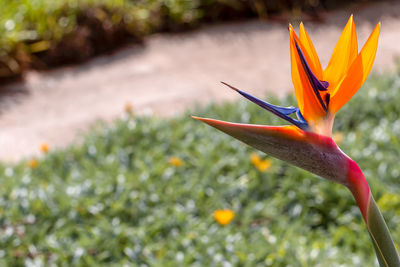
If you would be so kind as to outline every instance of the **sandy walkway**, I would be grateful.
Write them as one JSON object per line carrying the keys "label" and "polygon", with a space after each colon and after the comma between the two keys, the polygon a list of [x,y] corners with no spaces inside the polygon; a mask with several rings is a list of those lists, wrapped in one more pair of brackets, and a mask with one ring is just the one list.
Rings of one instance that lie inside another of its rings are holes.
{"label": "sandy walkway", "polygon": [[[291,90],[287,24],[254,21],[209,27],[190,33],[175,35],[156,35],[149,38],[145,47],[140,48],[136,47],[127,48],[113,55],[97,58],[81,66],[64,68],[45,73],[30,72],[23,83],[6,87],[7,94],[1,95],[0,108],[2,112],[0,116],[0,160],[12,161],[38,153],[39,143],[48,142],[52,148],[66,146],[81,132],[87,129],[98,118],[110,120],[122,114],[125,103],[130,102],[138,114],[151,112],[162,115],[170,115],[191,107],[194,102],[203,103],[234,99],[236,95],[218,83],[223,80],[259,96],[264,96],[266,89],[281,95]],[[394,67],[394,58],[400,55],[400,3],[372,4],[359,10],[338,11],[327,14],[326,24],[305,23],[325,66],[343,27],[350,14],[354,13],[361,47],[377,21],[382,21],[382,32],[374,70],[386,70]]]}

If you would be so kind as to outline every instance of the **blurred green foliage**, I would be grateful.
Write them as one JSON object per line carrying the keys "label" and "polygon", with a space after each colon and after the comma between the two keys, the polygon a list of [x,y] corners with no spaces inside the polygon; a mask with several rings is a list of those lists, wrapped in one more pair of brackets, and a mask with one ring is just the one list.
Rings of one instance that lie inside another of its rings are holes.
{"label": "blurred green foliage", "polygon": [[[24,70],[30,67],[41,69],[63,64],[81,62],[97,54],[109,51],[127,42],[142,42],[143,37],[154,32],[173,31],[179,31],[194,28],[203,23],[254,17],[268,18],[276,14],[285,13],[297,18],[305,11],[315,19],[318,19],[320,10],[338,6],[338,1],[328,0],[296,0],[284,1],[256,0],[252,1],[240,0],[83,0],[0,0],[1,11],[0,22],[0,81],[20,77]],[[344,0],[339,3],[348,2]]]}
{"label": "blurred green foliage", "polygon": [[[309,173],[277,160],[272,160],[272,167],[265,172],[260,172],[251,164],[250,157],[253,149],[214,129],[190,118],[188,114],[170,119],[126,115],[110,125],[97,124],[82,144],[50,153],[38,160],[37,166],[26,161],[13,165],[0,165],[0,266],[43,266],[176,266],[377,266],[373,249],[365,225],[350,193],[342,186],[320,179]],[[337,115],[335,131],[344,134],[340,147],[358,162],[364,172],[396,242],[400,241],[400,198],[399,194],[400,112],[400,78],[397,74],[379,77],[373,76],[354,98]],[[281,125],[286,123],[244,99],[234,103],[210,106],[190,113],[197,115],[239,122]],[[231,208],[235,213],[234,221],[224,227],[215,222],[213,215],[214,209]],[[293,96],[283,100],[269,99],[273,103],[296,105]],[[170,156],[182,159],[182,166],[170,165]]]}

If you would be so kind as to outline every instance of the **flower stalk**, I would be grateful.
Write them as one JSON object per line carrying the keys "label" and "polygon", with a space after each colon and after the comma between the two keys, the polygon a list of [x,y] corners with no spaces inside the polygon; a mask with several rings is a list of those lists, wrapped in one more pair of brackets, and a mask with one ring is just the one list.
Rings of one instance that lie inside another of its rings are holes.
{"label": "flower stalk", "polygon": [[355,199],[359,207],[368,230],[376,253],[379,264],[383,267],[400,267],[400,260],[396,249],[388,228],[384,219],[373,197],[368,184],[361,170],[355,162],[351,160],[349,163],[349,179],[351,183],[348,187]]}
{"label": "flower stalk", "polygon": [[373,197],[371,196],[369,204],[367,226],[368,230],[373,241],[374,248],[379,262],[380,266],[390,267],[392,266],[396,267],[400,266],[400,262],[398,254],[385,221]]}

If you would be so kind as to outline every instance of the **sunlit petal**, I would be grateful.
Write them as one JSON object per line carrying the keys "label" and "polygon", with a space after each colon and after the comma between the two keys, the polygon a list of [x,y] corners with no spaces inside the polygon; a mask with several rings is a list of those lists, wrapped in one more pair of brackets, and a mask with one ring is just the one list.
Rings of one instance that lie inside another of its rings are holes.
{"label": "sunlit petal", "polygon": [[[323,76],[323,80],[329,81],[330,85],[329,89],[335,89],[338,83],[340,82],[347,72],[350,66],[357,56],[358,52],[357,38],[355,24],[354,26],[353,16],[351,16],[348,21],[335,47],[331,58],[324,72]],[[330,93],[335,93],[334,91],[330,91]]]}
{"label": "sunlit petal", "polygon": [[304,107],[303,86],[302,86],[299,72],[296,57],[296,53],[297,53],[293,39],[294,39],[296,34],[295,34],[294,30],[291,25],[289,25],[290,39],[290,49],[291,69],[291,73],[293,85],[294,85],[295,93],[299,109],[304,115]]}
{"label": "sunlit petal", "polygon": [[316,77],[320,80],[324,79],[323,78],[323,72],[320,61],[312,42],[304,27],[303,23],[300,23],[299,30],[299,36],[300,42],[304,48],[303,53],[304,51],[304,54],[309,56],[309,59],[306,58],[312,71]]}
{"label": "sunlit petal", "polygon": [[332,113],[336,113],[342,106],[350,100],[350,99],[357,91],[362,85],[368,76],[373,64],[377,50],[378,40],[380,29],[380,23],[378,23],[374,30],[369,37],[365,44],[360,53],[350,67],[346,76],[342,80],[335,90],[335,92],[331,97],[331,101],[329,109]]}

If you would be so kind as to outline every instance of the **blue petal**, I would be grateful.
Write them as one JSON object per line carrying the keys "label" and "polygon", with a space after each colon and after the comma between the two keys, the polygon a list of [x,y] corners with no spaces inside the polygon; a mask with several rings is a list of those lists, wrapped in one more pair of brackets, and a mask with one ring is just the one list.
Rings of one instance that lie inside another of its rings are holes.
{"label": "blue petal", "polygon": [[329,82],[327,81],[320,81],[320,82],[325,89],[325,90],[322,91],[326,91],[329,86]]}
{"label": "blue petal", "polygon": [[[251,95],[232,86],[226,83],[222,82],[225,85],[236,91],[243,96],[254,103],[267,110],[281,118],[293,124],[301,129],[306,130],[308,129],[308,124],[301,114],[298,108],[292,107],[280,107],[261,100]],[[297,117],[298,115],[299,120],[294,119],[287,115],[293,114],[291,113],[297,112]]]}
{"label": "blue petal", "polygon": [[297,116],[299,121],[303,123],[307,124],[307,122],[301,113],[299,109],[297,109],[296,116]]}
{"label": "blue petal", "polygon": [[[282,107],[271,104],[267,102],[265,102],[261,100],[258,101],[260,101],[279,112],[282,114],[287,115],[293,114],[293,113],[297,112],[298,108],[292,106],[288,107]],[[239,93],[243,94],[241,95],[245,94],[250,95],[244,92],[240,91]],[[253,98],[255,98],[254,96]]]}

